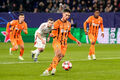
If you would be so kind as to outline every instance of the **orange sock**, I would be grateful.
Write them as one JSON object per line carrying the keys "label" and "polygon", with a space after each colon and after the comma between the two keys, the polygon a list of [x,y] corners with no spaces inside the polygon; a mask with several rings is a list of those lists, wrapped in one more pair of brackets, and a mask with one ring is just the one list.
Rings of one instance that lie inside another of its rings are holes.
{"label": "orange sock", "polygon": [[23,56],[24,50],[25,49],[20,49],[20,56]]}
{"label": "orange sock", "polygon": [[92,54],[95,54],[95,45],[91,45]]}
{"label": "orange sock", "polygon": [[89,56],[93,55],[92,54],[92,48],[90,46]]}
{"label": "orange sock", "polygon": [[55,69],[58,64],[58,60],[59,61],[58,57],[55,56],[53,59],[52,63],[51,63],[49,68],[46,70],[51,71],[54,67]]}
{"label": "orange sock", "polygon": [[16,51],[18,49],[11,48],[12,51]]}

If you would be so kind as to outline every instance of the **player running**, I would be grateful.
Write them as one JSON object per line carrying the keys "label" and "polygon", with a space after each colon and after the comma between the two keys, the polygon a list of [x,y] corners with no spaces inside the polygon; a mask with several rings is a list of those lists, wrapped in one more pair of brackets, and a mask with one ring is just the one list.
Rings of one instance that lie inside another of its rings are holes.
{"label": "player running", "polygon": [[[95,44],[97,39],[99,27],[100,26],[102,32],[101,36],[104,37],[104,32],[103,21],[102,17],[99,16],[100,14],[99,10],[95,10],[94,15],[93,15],[89,17],[88,18],[84,23],[84,29],[86,36],[87,34],[91,43],[90,49],[88,57],[89,60],[91,60],[91,54],[93,58],[93,60],[96,60],[95,51]],[[89,24],[89,30],[87,33],[87,24]]]}
{"label": "player running", "polygon": [[26,34],[28,34],[27,27],[27,25],[25,21],[24,22],[25,17],[23,13],[20,13],[19,16],[18,20],[12,20],[12,21],[7,23],[6,32],[6,37],[8,35],[9,31],[9,26],[11,26],[10,31],[10,39],[12,46],[13,47],[9,49],[10,56],[12,53],[10,52],[18,50],[18,44],[20,47],[20,54],[19,58],[20,60],[24,60],[22,56],[23,56],[24,50],[24,43],[22,39],[21,33],[22,31]]}
{"label": "player running", "polygon": [[70,16],[70,10],[69,9],[65,9],[62,14],[62,18],[57,20],[56,22],[55,20],[54,27],[51,34],[50,35],[52,38],[53,36],[53,46],[55,54],[55,55],[52,62],[49,67],[49,68],[44,71],[42,75],[42,76],[46,76],[49,75],[49,71],[51,71],[51,74],[54,75],[56,71],[56,67],[61,60],[65,55],[67,47],[67,39],[68,37],[73,40],[76,41],[79,46],[81,45],[81,41],[80,43],[76,38],[73,37],[70,31],[71,31],[71,25],[69,21],[68,20]]}
{"label": "player running", "polygon": [[[46,40],[47,34],[51,32],[53,26],[54,20],[51,18],[49,18],[47,22],[41,24],[39,28],[36,30],[35,35],[35,40],[34,47],[38,48],[37,49],[33,51],[31,51],[32,55],[32,60],[34,58],[35,63],[36,62],[39,54],[42,52],[43,52],[44,48],[45,50]],[[47,39],[48,43],[50,39],[50,35]]]}

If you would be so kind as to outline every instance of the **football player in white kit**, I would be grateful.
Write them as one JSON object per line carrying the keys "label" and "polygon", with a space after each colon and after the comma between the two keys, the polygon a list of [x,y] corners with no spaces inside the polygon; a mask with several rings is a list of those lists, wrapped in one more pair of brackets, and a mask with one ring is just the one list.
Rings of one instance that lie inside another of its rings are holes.
{"label": "football player in white kit", "polygon": [[49,35],[47,39],[47,33],[48,35],[51,31],[53,26],[54,20],[51,18],[49,18],[47,22],[42,23],[38,29],[36,30],[35,34],[35,38],[34,47],[35,47],[37,48],[33,51],[31,51],[32,55],[32,60],[33,58],[35,62],[36,62],[39,54],[44,51],[46,43],[46,37],[48,42],[49,42],[50,38],[50,37]]}

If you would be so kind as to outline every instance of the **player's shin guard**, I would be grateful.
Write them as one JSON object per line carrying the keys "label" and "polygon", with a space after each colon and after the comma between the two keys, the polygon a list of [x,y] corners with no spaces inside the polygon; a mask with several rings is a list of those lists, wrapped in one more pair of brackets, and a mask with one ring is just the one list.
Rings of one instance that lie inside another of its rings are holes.
{"label": "player's shin guard", "polygon": [[20,56],[23,56],[24,52],[24,48],[21,48],[20,51]]}

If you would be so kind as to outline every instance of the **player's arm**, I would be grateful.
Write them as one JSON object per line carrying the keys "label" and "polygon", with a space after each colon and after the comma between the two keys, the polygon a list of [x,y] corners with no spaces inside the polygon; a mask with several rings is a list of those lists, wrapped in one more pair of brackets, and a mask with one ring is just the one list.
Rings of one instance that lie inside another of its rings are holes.
{"label": "player's arm", "polygon": [[45,43],[45,42],[41,36],[40,32],[37,32],[37,37],[41,40],[44,45]]}
{"label": "player's arm", "polygon": [[43,25],[42,23],[38,29],[37,33],[37,37],[41,40],[44,45],[45,43],[45,42],[41,36],[42,31],[44,28],[44,23]]}
{"label": "player's arm", "polygon": [[76,42],[80,47],[81,43],[81,42],[76,39],[71,33],[71,31],[70,33],[71,28],[70,26],[68,33],[68,37],[72,40],[76,41]]}
{"label": "player's arm", "polygon": [[90,16],[84,23],[83,25],[84,27],[85,34],[88,35],[87,28],[87,24],[90,23]]}
{"label": "player's arm", "polygon": [[103,23],[103,19],[101,19],[100,27],[102,32],[101,36],[104,37],[104,28]]}
{"label": "player's arm", "polygon": [[50,37],[51,32],[50,32],[47,39],[47,43],[48,41],[49,43]]}
{"label": "player's arm", "polygon": [[57,31],[59,27],[59,24],[57,20],[54,24],[53,29],[52,27],[52,32],[50,33],[50,37],[51,37],[55,38],[57,35]]}
{"label": "player's arm", "polygon": [[27,33],[28,35],[27,24],[25,23],[23,31],[26,35]]}
{"label": "player's arm", "polygon": [[12,27],[15,23],[13,19],[12,21],[7,23],[6,30],[6,37],[8,35],[9,31],[9,26],[11,25]]}

